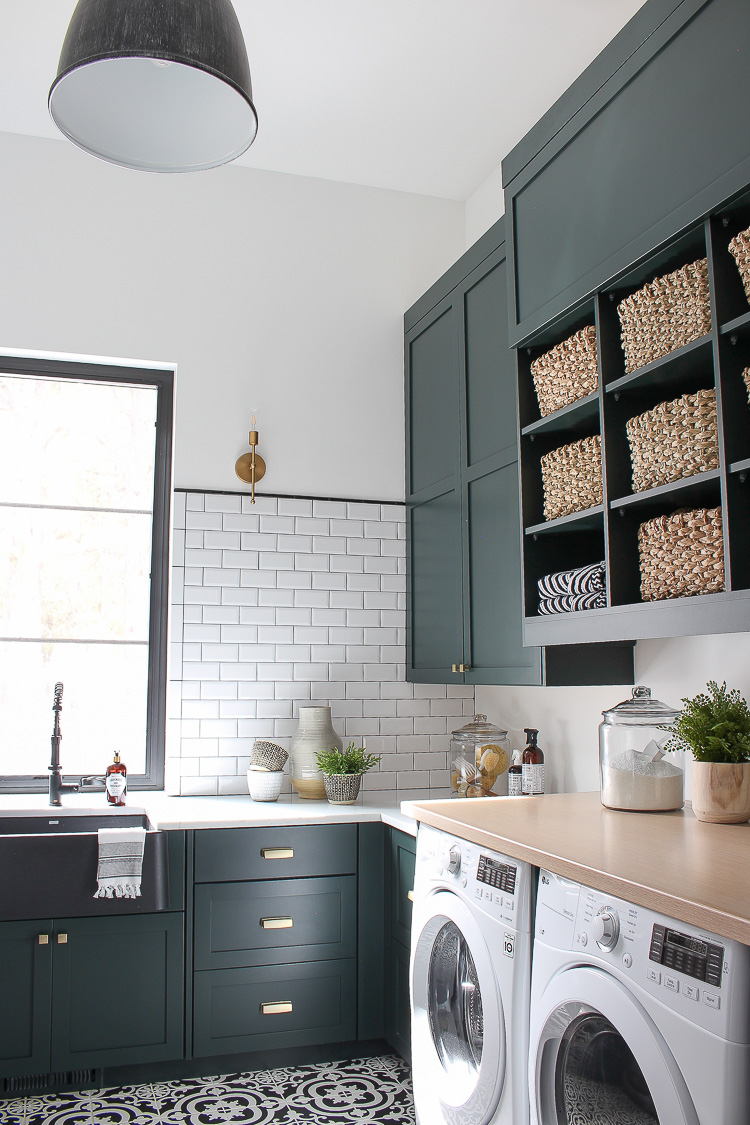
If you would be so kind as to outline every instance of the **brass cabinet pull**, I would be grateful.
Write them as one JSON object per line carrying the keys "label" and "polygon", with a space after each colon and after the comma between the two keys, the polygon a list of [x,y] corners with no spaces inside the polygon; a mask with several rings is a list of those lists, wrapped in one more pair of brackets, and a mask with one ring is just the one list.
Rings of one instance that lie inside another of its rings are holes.
{"label": "brass cabinet pull", "polygon": [[286,859],[294,858],[294,849],[290,847],[276,847],[274,848],[262,848],[261,853],[262,857],[267,860]]}
{"label": "brass cabinet pull", "polygon": [[293,920],[291,916],[274,916],[272,917],[265,917],[260,919],[260,924],[262,928],[267,930],[293,928]]}
{"label": "brass cabinet pull", "polygon": [[58,933],[57,940],[58,944],[67,944],[68,938],[67,933]]}
{"label": "brass cabinet pull", "polygon": [[463,673],[470,671],[470,665],[466,664],[460,664],[459,666],[459,670],[462,674]]}
{"label": "brass cabinet pull", "polygon": [[415,901],[414,900],[414,894],[413,890],[409,890],[407,893],[407,899],[411,902]]}
{"label": "brass cabinet pull", "polygon": [[457,663],[453,663],[451,667],[451,671],[454,673],[458,673],[459,671],[459,666]]}
{"label": "brass cabinet pull", "polygon": [[41,945],[47,945],[49,942],[49,935],[45,933],[40,933],[38,936],[38,943],[41,947]]}
{"label": "brass cabinet pull", "polygon": [[279,1002],[267,1002],[261,1003],[260,1008],[261,1014],[266,1015],[289,1013],[294,1009],[291,1001],[281,1001]]}

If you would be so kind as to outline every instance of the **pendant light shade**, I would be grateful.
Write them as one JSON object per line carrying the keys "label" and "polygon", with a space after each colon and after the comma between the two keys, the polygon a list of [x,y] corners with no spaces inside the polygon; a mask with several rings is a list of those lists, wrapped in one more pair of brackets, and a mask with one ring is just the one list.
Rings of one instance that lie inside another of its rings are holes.
{"label": "pendant light shade", "polygon": [[184,172],[210,168],[229,162],[245,151],[255,139],[257,124],[247,55],[240,25],[230,0],[78,0],[63,44],[57,76],[49,92],[49,109],[55,123],[70,140],[89,153],[120,166],[154,172]]}

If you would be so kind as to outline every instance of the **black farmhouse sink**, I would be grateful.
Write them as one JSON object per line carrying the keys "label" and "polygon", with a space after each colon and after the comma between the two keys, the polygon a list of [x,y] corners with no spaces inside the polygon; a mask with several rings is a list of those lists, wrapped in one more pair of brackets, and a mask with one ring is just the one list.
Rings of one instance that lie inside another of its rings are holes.
{"label": "black farmhouse sink", "polygon": [[[167,834],[152,830],[146,813],[130,810],[54,811],[46,809],[37,813],[0,812],[0,920],[15,920],[153,912],[169,909]],[[138,899],[93,898],[97,888],[98,828],[146,827],[141,895]]]}

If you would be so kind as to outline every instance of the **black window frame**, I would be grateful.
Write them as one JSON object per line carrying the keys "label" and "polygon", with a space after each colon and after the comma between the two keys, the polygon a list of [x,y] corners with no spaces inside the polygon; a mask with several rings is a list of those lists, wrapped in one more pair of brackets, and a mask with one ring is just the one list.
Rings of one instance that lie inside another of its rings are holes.
{"label": "black window frame", "polygon": [[[66,378],[80,381],[135,384],[156,387],[157,393],[148,650],[146,765],[143,774],[128,773],[128,790],[162,790],[164,785],[167,696],[167,677],[171,509],[174,388],[174,369],[155,366],[151,368],[86,360],[0,355],[0,374]],[[40,793],[48,791],[47,776],[39,776],[47,764],[44,748],[40,748],[39,775],[0,775],[0,793]],[[127,451],[117,445],[117,434],[112,434],[113,455],[127,463]],[[64,773],[65,782],[79,782],[81,775]],[[103,791],[103,785],[86,785],[82,792]]]}

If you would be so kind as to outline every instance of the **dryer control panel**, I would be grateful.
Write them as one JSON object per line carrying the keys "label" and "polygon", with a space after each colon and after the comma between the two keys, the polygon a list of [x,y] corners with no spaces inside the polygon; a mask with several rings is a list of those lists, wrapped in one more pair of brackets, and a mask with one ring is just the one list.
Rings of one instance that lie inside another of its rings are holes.
{"label": "dryer control panel", "polygon": [[681,932],[664,925],[654,924],[652,930],[649,959],[667,967],[721,989],[724,958],[724,947]]}
{"label": "dryer control panel", "polygon": [[497,858],[480,853],[477,872],[477,880],[499,891],[512,895],[514,894],[517,868]]}

